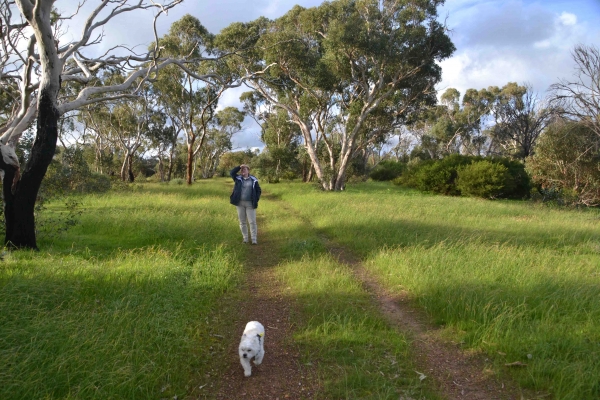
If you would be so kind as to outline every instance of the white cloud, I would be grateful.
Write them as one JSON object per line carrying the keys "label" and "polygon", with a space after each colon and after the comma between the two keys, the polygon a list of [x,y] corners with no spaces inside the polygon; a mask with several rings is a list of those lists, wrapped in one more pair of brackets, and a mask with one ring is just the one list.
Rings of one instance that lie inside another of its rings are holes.
{"label": "white cloud", "polygon": [[443,71],[442,83],[437,87],[442,91],[449,87],[454,87],[464,94],[465,90],[469,88],[481,89],[491,85],[502,86],[509,82],[528,83],[532,85],[534,90],[542,95],[552,83],[571,74],[574,67],[570,52],[576,44],[597,41],[599,31],[597,27],[600,19],[600,14],[589,14],[588,9],[594,7],[586,3],[593,0],[577,0],[570,3],[572,9],[568,11],[559,8],[558,2],[548,1],[541,3],[531,3],[524,0],[514,1],[449,1],[445,9],[449,14],[448,23],[453,31],[452,38],[457,48],[455,55],[441,63]]}
{"label": "white cloud", "polygon": [[560,16],[559,18],[562,24],[567,26],[571,26],[577,24],[577,16],[571,13],[565,12],[563,12]]}

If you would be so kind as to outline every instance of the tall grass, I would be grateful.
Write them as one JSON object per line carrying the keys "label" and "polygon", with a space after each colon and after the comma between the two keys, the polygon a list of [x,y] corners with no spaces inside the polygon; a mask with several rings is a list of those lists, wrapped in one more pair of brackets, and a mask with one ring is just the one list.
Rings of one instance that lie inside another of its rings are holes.
{"label": "tall grass", "polygon": [[[220,323],[215,311],[223,294],[235,287],[241,275],[241,254],[233,250],[238,237],[234,211],[227,202],[227,189],[222,182],[202,182],[190,188],[157,186],[103,196],[82,197],[84,211],[80,225],[65,234],[48,239],[40,238],[41,252],[13,252],[6,254],[0,268],[0,399],[126,398],[130,399],[171,398],[192,392],[192,386],[204,380],[211,348],[221,345],[214,338]],[[53,212],[62,212],[59,204]],[[222,188],[225,195],[217,195]]]}
{"label": "tall grass", "polygon": [[[322,232],[353,249],[363,258],[366,264],[390,290],[406,290],[433,320],[446,328],[447,335],[471,348],[486,352],[495,363],[499,374],[512,374],[526,387],[551,393],[557,399],[600,399],[600,234],[598,210],[577,210],[555,209],[524,202],[492,201],[424,195],[383,184],[369,183],[352,187],[345,193],[324,193],[296,185],[282,185],[271,188],[281,199],[290,203]],[[528,365],[523,369],[511,370],[504,365],[517,360]]]}
{"label": "tall grass", "polygon": [[[272,250],[281,258],[276,270],[299,310],[293,316],[296,329],[293,340],[301,349],[307,369],[317,365],[324,398],[435,398],[427,380],[420,382],[413,368],[407,339],[387,326],[351,271],[328,255],[322,240],[323,234],[353,250],[390,291],[406,291],[452,339],[487,354],[499,374],[512,374],[523,386],[549,393],[556,399],[600,399],[600,212],[596,210],[561,210],[524,202],[490,201],[424,195],[387,184],[370,182],[349,187],[345,193],[324,193],[302,184],[263,185],[266,195],[259,208],[260,232],[274,237]],[[231,182],[222,178],[192,185],[135,185],[131,191],[83,197],[81,223],[67,232],[39,237],[40,252],[15,251],[4,255],[0,268],[0,399],[47,398],[116,398],[139,399],[210,395],[197,389],[221,371],[224,342],[218,334],[236,312],[223,310],[241,277],[247,249],[241,246],[235,211],[228,203]],[[516,371],[504,366],[516,360],[528,365]],[[61,204],[48,205],[54,214],[67,212]]]}
{"label": "tall grass", "polygon": [[[266,199],[261,206],[266,222],[262,229],[280,239],[274,243],[279,247],[270,249],[278,253],[281,261],[277,268],[277,273],[286,288],[285,293],[298,307],[292,319],[295,326],[294,342],[303,354],[302,365],[308,369],[319,368],[317,373],[321,390],[316,398],[341,399],[410,399],[438,399],[429,381],[421,382],[413,364],[411,352],[406,337],[387,325],[368,293],[354,277],[348,266],[339,263],[330,256],[321,238],[310,222],[287,210],[283,202]],[[275,186],[267,186],[265,190],[273,190]]]}

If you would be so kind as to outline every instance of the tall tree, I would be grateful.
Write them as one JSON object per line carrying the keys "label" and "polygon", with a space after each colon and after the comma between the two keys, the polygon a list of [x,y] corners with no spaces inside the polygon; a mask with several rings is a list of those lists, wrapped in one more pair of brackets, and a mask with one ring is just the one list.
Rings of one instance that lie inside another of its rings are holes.
{"label": "tall tree", "polygon": [[563,79],[551,86],[551,101],[559,112],[564,116],[579,122],[585,125],[600,137],[600,50],[595,45],[577,45],[573,51],[572,55],[576,64],[574,77],[570,79]]}
{"label": "tall tree", "polygon": [[261,173],[267,178],[269,182],[279,182],[282,173],[290,167],[297,155],[297,147],[301,134],[297,125],[290,121],[287,112],[283,109],[275,107],[256,92],[246,92],[241,95],[240,99],[244,105],[244,109],[248,115],[252,117],[261,128],[261,141],[265,144],[265,148],[259,157]]}
{"label": "tall tree", "polygon": [[[246,24],[234,24],[223,30],[217,39],[221,46],[229,45],[231,49],[248,44],[257,43],[250,55],[243,59],[242,67],[251,70],[259,70],[266,65],[275,64],[268,73],[249,80],[248,84],[270,103],[286,111],[290,119],[301,131],[306,149],[320,183],[325,190],[340,190],[344,188],[346,170],[354,153],[391,134],[396,126],[422,105],[435,103],[434,85],[441,79],[441,70],[437,62],[449,56],[454,49],[445,29],[437,20],[437,8],[444,1],[434,0],[420,1],[408,0],[382,1],[372,0],[340,0],[324,3],[319,7],[307,9],[297,6],[281,18],[273,21],[262,19]],[[323,143],[325,152],[318,151],[318,143]]]}
{"label": "tall tree", "polygon": [[[185,133],[187,148],[187,169],[186,178],[188,185],[193,182],[194,162],[204,143],[208,133],[209,125],[214,116],[220,97],[230,81],[217,85],[208,83],[192,74],[173,66],[167,68],[160,73],[157,80],[154,84],[155,89],[161,96],[161,103],[175,125]],[[198,19],[188,14],[172,25],[168,33],[161,40],[165,54],[176,57],[182,57],[188,55],[196,57],[212,51],[213,35],[208,32]],[[195,69],[196,73],[204,72],[213,67],[202,64],[198,64]]]}
{"label": "tall tree", "polygon": [[207,134],[206,140],[196,157],[200,167],[202,178],[211,178],[215,173],[222,155],[226,152],[232,150],[232,136],[242,131],[242,123],[246,114],[234,107],[227,107],[215,113],[215,117],[211,122]]}
{"label": "tall tree", "polygon": [[495,124],[489,131],[494,140],[504,149],[505,153],[517,159],[522,160],[531,155],[537,140],[552,118],[553,110],[540,100],[529,85],[520,86],[515,83],[509,83],[501,89],[494,87],[490,90],[495,98],[493,109]]}
{"label": "tall tree", "polygon": [[[48,0],[0,0],[0,28],[2,32],[2,41],[10,55],[2,58],[1,85],[18,86],[20,96],[9,118],[0,128],[0,150],[4,156],[0,162],[0,168],[5,172],[3,178],[6,232],[5,243],[13,247],[37,248],[35,231],[34,208],[39,188],[56,149],[59,116],[68,112],[95,103],[133,95],[140,86],[158,71],[170,65],[175,65],[194,74],[187,66],[199,61],[190,57],[161,57],[158,46],[145,54],[139,55],[132,51],[123,55],[123,47],[113,49],[99,57],[94,55],[92,47],[101,41],[104,34],[97,33],[116,17],[126,13],[148,10],[156,10],[156,18],[182,1],[173,0],[164,4],[143,0],[102,0],[83,22],[81,35],[76,39],[65,43],[61,42],[59,22],[63,19],[53,8],[55,2]],[[19,166],[14,155],[14,147],[33,119],[37,120],[36,137],[19,181]],[[121,69],[126,77],[122,84],[100,85],[95,75],[103,69]],[[80,85],[75,95],[62,97],[61,84],[65,85],[74,82]],[[212,72],[197,77],[206,81],[220,81],[221,77]],[[27,44],[20,43],[29,37]],[[76,14],[67,18],[78,18]],[[25,34],[32,31],[31,37]]]}
{"label": "tall tree", "polygon": [[[158,170],[161,182],[170,181],[173,171],[174,162],[180,130],[177,130],[175,125],[171,124],[167,115],[160,109],[155,109],[151,117],[149,129],[147,135],[150,139],[152,148],[156,151],[158,160]],[[166,171],[165,169],[165,158],[167,161]]]}

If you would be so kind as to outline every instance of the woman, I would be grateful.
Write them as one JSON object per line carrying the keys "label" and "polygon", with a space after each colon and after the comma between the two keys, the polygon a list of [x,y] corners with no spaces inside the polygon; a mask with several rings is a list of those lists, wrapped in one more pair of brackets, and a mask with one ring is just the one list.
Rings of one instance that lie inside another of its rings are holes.
{"label": "woman", "polygon": [[[249,174],[249,167],[244,164],[234,168],[230,171],[230,175],[234,181],[234,188],[230,198],[230,203],[237,207],[238,216],[240,227],[243,237],[243,243],[249,243],[248,233],[247,220],[250,226],[250,238],[253,245],[257,245],[257,235],[256,212],[261,193],[261,189],[257,178]],[[241,171],[241,175],[237,174]]]}

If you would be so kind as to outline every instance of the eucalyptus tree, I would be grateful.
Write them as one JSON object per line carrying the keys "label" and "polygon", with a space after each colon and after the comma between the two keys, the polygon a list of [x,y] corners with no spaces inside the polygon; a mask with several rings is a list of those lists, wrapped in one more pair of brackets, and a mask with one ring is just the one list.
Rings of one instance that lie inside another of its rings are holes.
{"label": "eucalyptus tree", "polygon": [[[204,79],[198,79],[197,75],[173,66],[166,68],[158,74],[158,78],[154,83],[154,87],[160,96],[160,103],[171,119],[173,124],[185,133],[187,148],[187,166],[186,179],[188,184],[193,183],[194,162],[204,143],[208,132],[209,125],[214,116],[221,95],[227,87],[227,82],[218,85],[206,83]],[[197,18],[187,14],[178,21],[173,23],[168,33],[161,40],[164,53],[171,56],[180,57],[188,55],[198,57],[205,53],[211,53],[213,37]],[[207,72],[207,68],[215,67],[200,63],[195,68],[195,73]]]}
{"label": "eucalyptus tree", "polygon": [[292,169],[289,167],[298,162],[296,159],[298,143],[301,137],[301,132],[297,125],[290,121],[287,112],[283,109],[274,106],[268,102],[257,92],[246,92],[241,95],[240,99],[244,105],[244,110],[261,128],[261,141],[265,144],[265,148],[260,156],[260,165],[259,167],[268,180],[272,182],[278,182],[283,172]]}
{"label": "eucalyptus tree", "polygon": [[[182,57],[162,57],[159,45],[142,55],[122,46],[115,46],[99,56],[94,45],[102,42],[109,23],[122,14],[155,10],[155,21],[162,14],[181,2],[181,0],[168,0],[163,4],[148,0],[102,0],[95,3],[95,7],[83,21],[78,14],[80,8],[72,15],[64,17],[53,8],[59,1],[45,0],[0,0],[0,24],[3,55],[0,59],[2,70],[0,77],[3,90],[7,87],[18,91],[19,95],[11,109],[10,115],[0,127],[0,149],[3,155],[0,161],[0,169],[4,171],[3,186],[6,232],[5,243],[13,247],[37,248],[35,229],[34,208],[39,187],[55,152],[57,140],[57,122],[62,115],[90,104],[135,95],[136,90],[160,70],[170,65],[175,65],[202,80],[221,83],[221,77],[213,72],[197,75],[189,66],[206,59],[186,55]],[[24,131],[37,120],[36,137],[22,174],[13,150]],[[127,78],[121,83],[107,86],[98,83],[96,76],[98,72],[106,69],[120,69]],[[66,40],[60,35],[66,33],[61,24],[67,19],[80,20],[82,28],[80,36],[73,33],[74,40]],[[75,82],[80,86],[75,95],[64,96],[63,85]]]}
{"label": "eucalyptus tree", "polygon": [[551,102],[562,115],[568,118],[579,122],[585,125],[600,137],[600,51],[597,46],[591,45],[579,45],[574,48],[572,55],[576,65],[573,78],[569,79],[563,79],[551,86]]}
{"label": "eucalyptus tree", "polygon": [[[297,6],[281,18],[270,22],[263,18],[247,24],[236,23],[223,30],[218,39],[219,46],[240,46],[244,44],[255,44],[254,50],[241,61],[242,67],[252,71],[274,64],[267,73],[250,80],[246,83],[272,104],[286,111],[289,118],[301,131],[305,147],[321,185],[326,190],[340,190],[344,188],[346,170],[355,152],[392,134],[395,127],[424,104],[432,104],[436,101],[434,86],[441,78],[441,70],[437,62],[451,55],[455,47],[446,34],[446,29],[437,20],[437,7],[444,2],[440,0],[415,1],[411,0],[339,0],[325,3],[318,7],[307,9]],[[320,142],[324,146],[325,152],[317,151]]]}
{"label": "eucalyptus tree", "polygon": [[460,92],[454,88],[448,88],[440,97],[440,104],[424,110],[422,114],[414,120],[411,127],[413,132],[418,134],[422,148],[428,152],[433,159],[455,153],[471,155],[486,155],[485,145],[490,143],[490,138],[483,133],[485,122],[491,110],[490,94],[484,89],[480,91],[473,89],[468,89],[463,97],[461,103]]}
{"label": "eucalyptus tree", "polygon": [[87,106],[77,112],[77,126],[81,132],[81,137],[83,141],[83,145],[93,150],[94,156],[93,162],[91,162],[93,170],[97,173],[104,174],[113,174],[115,169],[114,166],[115,155],[118,150],[116,145],[110,139],[110,133],[111,125],[105,122],[110,120],[108,108],[102,103],[96,103]]}
{"label": "eucalyptus tree", "polygon": [[242,125],[245,115],[245,113],[236,108],[230,106],[216,112],[215,117],[211,122],[207,132],[206,139],[204,144],[196,156],[196,165],[200,164],[202,178],[211,178],[215,173],[222,155],[226,152],[232,150],[232,137],[243,130]]}
{"label": "eucalyptus tree", "polygon": [[133,164],[136,154],[143,144],[148,141],[146,133],[149,129],[149,125],[150,111],[147,103],[142,99],[134,101],[119,101],[115,104],[106,104],[111,106],[108,123],[112,126],[110,130],[111,134],[110,138],[115,142],[122,151],[123,157],[120,173],[121,181],[134,182]]}
{"label": "eucalyptus tree", "polygon": [[[158,170],[161,182],[170,181],[173,173],[174,161],[176,154],[178,140],[181,132],[176,126],[171,123],[167,115],[160,109],[155,109],[153,114],[150,119],[150,123],[147,135],[151,143],[152,150],[155,150],[158,160]],[[166,171],[165,169],[165,158],[167,161]]]}
{"label": "eucalyptus tree", "polygon": [[496,143],[503,149],[503,153],[517,159],[522,160],[531,155],[539,137],[551,121],[554,114],[553,108],[538,98],[530,86],[526,84],[522,86],[511,82],[501,88],[491,87],[487,89],[493,98],[492,113],[495,123],[488,131]]}

